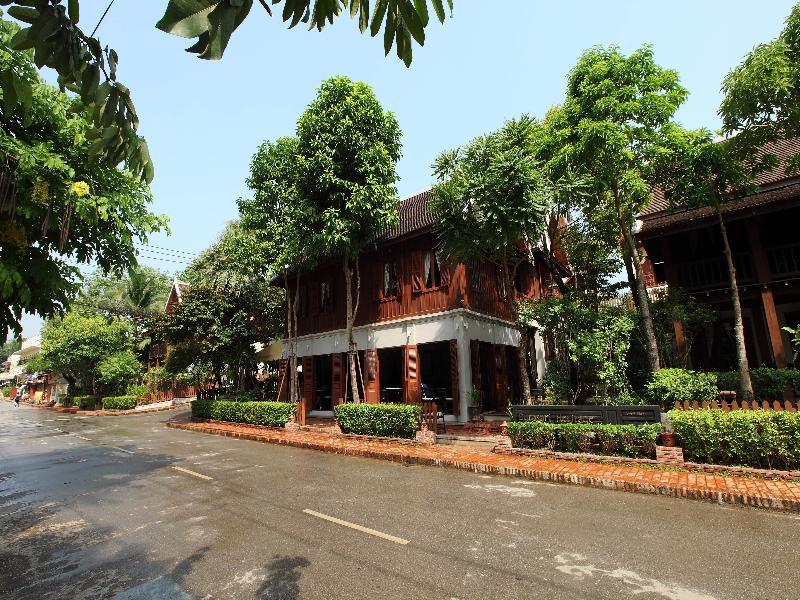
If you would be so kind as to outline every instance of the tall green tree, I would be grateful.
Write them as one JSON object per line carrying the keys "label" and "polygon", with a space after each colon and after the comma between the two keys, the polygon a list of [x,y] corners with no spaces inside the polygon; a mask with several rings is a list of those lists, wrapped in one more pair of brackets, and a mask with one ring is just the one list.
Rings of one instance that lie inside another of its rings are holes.
{"label": "tall green tree", "polygon": [[100,363],[107,357],[128,350],[130,346],[131,330],[128,324],[117,319],[107,320],[100,316],[86,316],[76,313],[69,313],[62,319],[49,320],[43,328],[40,356],[40,364],[43,370],[51,370],[61,373],[74,389],[86,390],[96,396],[99,390]]}
{"label": "tall green tree", "polygon": [[[734,144],[752,157],[759,156],[765,167],[776,165],[777,157],[764,146],[769,142],[800,137],[800,4],[796,4],[786,20],[784,28],[776,39],[756,46],[724,79],[722,89],[724,96],[719,111],[723,123],[722,130],[727,135],[734,135]],[[786,166],[790,172],[796,172],[800,166],[800,154],[790,158]]]}
{"label": "tall green tree", "polygon": [[[536,124],[528,116],[507,122],[499,131],[475,139],[463,147],[440,155],[432,166],[438,181],[432,191],[431,208],[436,215],[442,250],[448,258],[461,262],[478,259],[490,261],[497,266],[506,299],[510,304],[514,321],[518,323],[519,305],[513,288],[517,270],[530,255],[519,247],[528,248],[544,231],[548,205],[544,178],[533,155],[532,136]],[[520,329],[521,341],[519,345],[519,367],[523,398],[527,404],[531,401],[530,383],[527,371],[527,353],[524,331]]]}
{"label": "tall green tree", "polygon": [[309,205],[313,244],[327,255],[341,257],[346,299],[346,322],[352,395],[355,402],[359,402],[356,366],[357,352],[353,331],[360,295],[359,259],[362,252],[378,235],[397,222],[396,163],[401,156],[400,129],[393,113],[384,111],[371,88],[365,83],[352,81],[345,77],[333,77],[322,84],[315,99],[299,119],[297,126],[299,175],[298,184],[299,196]]}
{"label": "tall green tree", "polygon": [[[269,262],[270,276],[282,276],[285,289],[286,335],[289,364],[287,381],[280,383],[287,386],[290,402],[299,401],[299,386],[297,370],[297,339],[300,283],[303,272],[312,266],[319,252],[310,246],[314,238],[310,226],[311,206],[300,194],[299,183],[298,139],[293,137],[282,137],[274,142],[268,141],[261,144],[253,157],[247,183],[253,194],[252,198],[240,199],[238,203],[242,227],[253,235],[262,246]],[[294,276],[295,290],[290,288],[290,272]]]}
{"label": "tall green tree", "polygon": [[585,52],[569,75],[565,102],[558,116],[561,146],[553,155],[552,166],[563,169],[571,166],[585,173],[591,178],[594,193],[586,195],[587,212],[612,213],[615,217],[623,257],[631,272],[631,291],[636,300],[645,335],[649,367],[654,372],[660,368],[658,348],[649,307],[642,264],[634,238],[633,230],[637,214],[650,202],[653,179],[653,161],[663,149],[666,128],[687,95],[675,71],[661,67],[655,63],[651,47],[646,46],[626,56],[613,46],[592,48]]}
{"label": "tall green tree", "polygon": [[10,50],[10,41],[18,30],[16,25],[0,18],[0,68],[13,68],[30,83],[30,106],[26,116],[9,104],[15,88],[3,81],[0,108],[0,178],[3,182],[0,200],[0,338],[5,338],[9,329],[19,332],[22,312],[34,313],[46,318],[64,310],[78,287],[79,271],[76,265],[95,263],[102,271],[120,274],[136,264],[135,240],[146,242],[149,234],[166,229],[167,218],[150,213],[147,207],[153,198],[147,185],[128,171],[118,169],[98,160],[88,151],[97,128],[72,111],[69,97],[39,79],[34,62],[34,52]]}
{"label": "tall green tree", "polygon": [[139,321],[163,310],[171,290],[171,279],[169,275],[151,267],[138,265],[130,269],[123,277],[96,271],[85,281],[77,298],[77,308],[84,307],[109,315],[115,315]]}
{"label": "tall green tree", "polygon": [[713,135],[707,130],[688,131],[674,125],[670,130],[669,141],[657,162],[661,172],[660,183],[672,207],[680,209],[703,207],[712,207],[717,221],[727,271],[734,318],[734,328],[741,393],[745,399],[750,400],[754,397],[746,351],[742,311],[735,266],[723,213],[725,204],[755,190],[752,167],[748,165],[747,157],[741,155],[741,147],[731,139],[715,141]]}

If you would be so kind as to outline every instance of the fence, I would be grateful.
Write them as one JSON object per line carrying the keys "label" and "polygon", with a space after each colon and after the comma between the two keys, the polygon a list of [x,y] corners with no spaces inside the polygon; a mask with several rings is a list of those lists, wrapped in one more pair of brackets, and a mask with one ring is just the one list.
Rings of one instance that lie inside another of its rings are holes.
{"label": "fence", "polygon": [[189,398],[197,395],[195,386],[178,386],[167,390],[151,392],[146,395],[139,403],[139,405],[146,405],[170,401],[176,398]]}
{"label": "fence", "polygon": [[709,402],[705,401],[701,403],[697,401],[692,402],[684,401],[683,403],[675,401],[675,410],[719,409],[724,411],[739,410],[765,410],[795,412],[800,411],[800,401],[792,401],[788,400],[780,401],[776,400],[772,401],[762,400],[763,401],[754,400],[749,402],[745,400],[740,403],[735,399],[730,402],[726,400]]}

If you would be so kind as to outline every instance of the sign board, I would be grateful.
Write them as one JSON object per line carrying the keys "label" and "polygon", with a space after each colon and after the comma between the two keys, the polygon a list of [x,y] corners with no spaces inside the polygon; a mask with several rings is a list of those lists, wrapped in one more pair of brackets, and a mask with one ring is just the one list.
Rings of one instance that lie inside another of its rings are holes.
{"label": "sign board", "polygon": [[518,421],[536,420],[554,423],[593,423],[635,425],[650,423],[660,423],[660,407],[656,405],[511,405],[512,419]]}

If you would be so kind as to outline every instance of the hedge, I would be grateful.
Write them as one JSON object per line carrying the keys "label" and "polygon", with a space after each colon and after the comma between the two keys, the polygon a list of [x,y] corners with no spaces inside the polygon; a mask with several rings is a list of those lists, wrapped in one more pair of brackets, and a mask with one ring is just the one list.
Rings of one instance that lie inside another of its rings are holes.
{"label": "hedge", "polygon": [[90,395],[77,395],[71,397],[71,405],[79,407],[82,410],[95,410],[97,405],[97,397]]}
{"label": "hedge", "polygon": [[654,403],[660,405],[662,409],[667,410],[674,408],[675,402],[712,401],[716,399],[718,395],[716,374],[700,372],[677,368],[664,368],[654,373],[651,380],[646,387],[648,398]]}
{"label": "hedge", "polygon": [[[795,387],[800,386],[800,370],[794,369],[780,369],[768,367],[758,367],[750,370],[751,381],[756,399],[761,400],[783,400],[783,390],[788,386]],[[716,373],[718,390],[739,391],[739,373],[735,371]]]}
{"label": "hedge", "polygon": [[206,399],[191,401],[192,417],[232,422],[281,427],[287,424],[295,413],[296,405],[292,403],[280,402],[246,402]]}
{"label": "hedge", "polygon": [[335,407],[336,418],[343,433],[384,437],[413,438],[419,428],[421,413],[421,407],[417,405],[399,404],[385,404],[350,403],[339,405]]}
{"label": "hedge", "polygon": [[724,411],[716,409],[703,409],[686,411],[674,410],[669,413],[671,423],[687,458],[692,461],[715,464],[740,465],[771,469],[800,469],[800,413],[779,411],[749,410]]}
{"label": "hedge", "polygon": [[552,450],[576,453],[592,453],[633,457],[654,457],[657,438],[661,431],[661,424],[627,425],[569,423],[552,423],[531,420],[522,422],[516,421],[508,423],[508,431],[514,447]]}
{"label": "hedge", "polygon": [[129,410],[134,409],[137,403],[137,397],[132,395],[127,395],[123,396],[114,396],[102,398],[102,405],[104,410]]}
{"label": "hedge", "polygon": [[59,406],[68,407],[72,406],[72,397],[66,396],[61,396],[58,401]]}

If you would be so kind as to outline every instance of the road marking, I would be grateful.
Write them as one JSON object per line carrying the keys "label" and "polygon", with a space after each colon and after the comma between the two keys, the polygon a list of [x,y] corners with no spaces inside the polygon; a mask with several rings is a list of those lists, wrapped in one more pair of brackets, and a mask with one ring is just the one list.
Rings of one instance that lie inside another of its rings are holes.
{"label": "road marking", "polygon": [[73,433],[74,437],[81,439],[85,441],[91,441],[91,439],[75,434],[74,435]]}
{"label": "road marking", "polygon": [[71,419],[62,417],[61,418],[57,418],[54,420],[61,421],[68,421]]}
{"label": "road marking", "polygon": [[124,449],[119,447],[110,447],[113,449],[126,453],[130,454],[134,454],[134,452],[129,450]]}
{"label": "road marking", "polygon": [[399,544],[404,545],[411,543],[407,540],[394,536],[343,520],[308,509],[304,509],[303,512],[305,513],[336,524],[340,525],[371,535]]}
{"label": "road marking", "polygon": [[172,466],[171,468],[199,478],[205,480],[212,480],[212,478],[208,476],[177,466]]}

